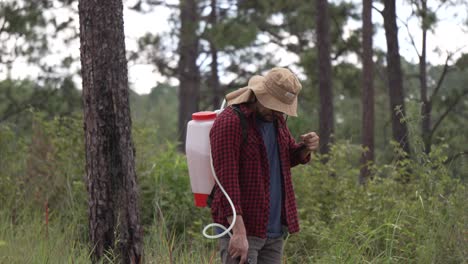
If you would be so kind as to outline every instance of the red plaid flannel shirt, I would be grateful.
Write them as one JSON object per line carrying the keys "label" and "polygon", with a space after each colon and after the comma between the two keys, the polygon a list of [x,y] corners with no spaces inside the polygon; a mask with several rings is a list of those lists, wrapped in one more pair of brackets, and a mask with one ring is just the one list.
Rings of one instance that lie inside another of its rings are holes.
{"label": "red plaid flannel shirt", "polygon": [[[240,105],[240,109],[244,114],[247,122],[247,142],[243,142],[241,121],[239,117],[232,108],[228,107],[217,117],[210,132],[210,139],[214,168],[219,181],[231,198],[235,207],[237,214],[242,215],[248,236],[254,236],[266,239],[266,232],[269,214],[270,181],[268,160],[264,143],[261,134],[258,130],[255,121],[255,112],[244,105]],[[291,177],[291,168],[299,164],[306,164],[310,159],[310,155],[304,160],[300,160],[299,151],[302,145],[296,143],[289,130],[284,119],[280,117],[277,121],[277,136],[279,151],[279,155],[283,179],[282,222],[291,234],[299,231],[299,226],[294,192]],[[227,217],[233,215],[232,210],[227,200],[218,187],[215,187],[215,193],[212,205],[212,216],[214,221],[228,227]]]}

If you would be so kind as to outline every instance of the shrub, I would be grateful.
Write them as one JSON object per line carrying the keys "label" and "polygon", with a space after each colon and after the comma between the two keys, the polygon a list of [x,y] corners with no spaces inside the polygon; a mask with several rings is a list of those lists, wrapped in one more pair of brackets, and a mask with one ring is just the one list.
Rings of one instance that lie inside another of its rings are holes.
{"label": "shrub", "polygon": [[[324,165],[318,161],[294,170],[294,179],[301,221],[302,231],[297,235],[291,236],[287,242],[286,250],[288,258],[292,263],[379,263],[383,262],[400,263],[462,263],[465,259],[463,232],[468,202],[465,193],[465,186],[457,179],[452,177],[443,163],[445,159],[443,148],[437,148],[429,155],[416,161],[404,160],[397,161],[393,164],[373,167],[376,177],[365,186],[358,185],[359,168],[344,161],[348,156],[359,155],[357,150],[345,145],[335,145],[330,156],[330,162]],[[410,181],[406,183],[400,182],[401,174],[411,172]]]}

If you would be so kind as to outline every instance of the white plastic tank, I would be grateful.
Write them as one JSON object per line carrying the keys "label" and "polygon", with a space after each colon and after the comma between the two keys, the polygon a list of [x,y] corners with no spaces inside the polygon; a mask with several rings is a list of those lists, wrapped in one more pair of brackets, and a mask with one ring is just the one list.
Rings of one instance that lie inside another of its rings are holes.
{"label": "white plastic tank", "polygon": [[207,199],[215,183],[210,163],[210,150],[211,152],[209,137],[209,133],[216,117],[216,112],[204,111],[202,112],[192,113],[192,120],[188,122],[187,128],[186,145],[186,154],[188,165],[191,187],[194,197],[196,207],[207,207]]}

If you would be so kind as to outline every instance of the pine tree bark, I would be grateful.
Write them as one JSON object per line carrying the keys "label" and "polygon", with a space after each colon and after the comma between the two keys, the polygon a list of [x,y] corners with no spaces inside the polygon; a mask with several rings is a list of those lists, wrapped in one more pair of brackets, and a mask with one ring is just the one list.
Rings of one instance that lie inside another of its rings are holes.
{"label": "pine tree bark", "polygon": [[373,35],[372,14],[372,0],[363,0],[363,48],[362,52],[363,72],[363,81],[362,104],[363,111],[362,116],[362,144],[365,149],[362,155],[361,160],[360,183],[364,184],[371,174],[369,164],[374,161],[374,98],[373,75],[373,44],[372,39]]}
{"label": "pine tree bark", "polygon": [[420,90],[422,106],[421,112],[422,118],[422,136],[425,148],[425,152],[429,153],[431,149],[431,117],[432,105],[429,99],[428,91],[427,76],[427,58],[426,54],[427,42],[427,32],[428,28],[427,23],[427,3],[423,0],[421,3],[421,7],[420,12],[422,23],[422,49],[421,54],[419,57],[419,68]]}
{"label": "pine tree bark", "polygon": [[134,156],[135,152],[131,137],[131,121],[129,105],[129,93],[125,49],[122,6],[122,1],[98,0],[79,0],[81,59],[83,87],[84,123],[86,150],[86,175],[88,195],[89,221],[89,235],[92,252],[92,262],[97,263],[107,252],[111,252],[123,263],[140,263],[142,255],[142,235],[139,221],[138,192],[135,169]]}
{"label": "pine tree bark", "polygon": [[[218,51],[215,43],[212,37],[210,37],[209,44],[210,44],[211,62],[211,67],[210,84],[212,89],[213,95],[213,99],[212,103],[213,105],[213,109],[218,109],[221,103],[219,75],[218,70]],[[213,28],[217,24],[217,0],[211,0],[211,12],[209,21]]]}
{"label": "pine tree bark", "polygon": [[384,8],[383,12],[385,33],[387,45],[387,61],[388,83],[390,102],[393,137],[395,141],[399,143],[401,147],[406,153],[410,154],[410,149],[408,137],[408,131],[406,123],[400,121],[405,115],[403,83],[400,56],[399,52],[398,31],[396,20],[396,8],[395,0],[384,0]]}
{"label": "pine tree bark", "polygon": [[318,54],[318,64],[319,68],[318,71],[319,87],[320,105],[319,120],[320,150],[320,154],[327,154],[330,150],[330,144],[333,140],[332,138],[334,131],[333,101],[332,84],[332,79],[330,49],[329,17],[328,4],[328,0],[316,0],[316,11],[317,9],[316,22],[317,48]]}
{"label": "pine tree bark", "polygon": [[199,41],[196,31],[198,26],[198,9],[196,0],[180,0],[180,19],[181,23],[179,49],[180,58],[178,64],[178,75],[180,83],[179,88],[179,116],[178,120],[179,142],[181,142],[178,150],[185,151],[186,129],[187,122],[191,120],[192,113],[197,112],[199,103],[200,77],[199,69],[197,64]]}

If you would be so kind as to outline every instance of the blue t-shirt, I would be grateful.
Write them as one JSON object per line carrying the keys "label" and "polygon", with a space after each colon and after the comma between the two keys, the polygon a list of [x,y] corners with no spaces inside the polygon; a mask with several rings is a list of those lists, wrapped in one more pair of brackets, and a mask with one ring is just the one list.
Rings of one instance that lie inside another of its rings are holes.
{"label": "blue t-shirt", "polygon": [[278,145],[275,126],[273,122],[266,122],[260,119],[257,119],[257,126],[262,136],[266,150],[269,164],[270,174],[270,206],[269,219],[267,229],[267,238],[277,238],[283,236],[281,219],[282,199],[282,179]]}

